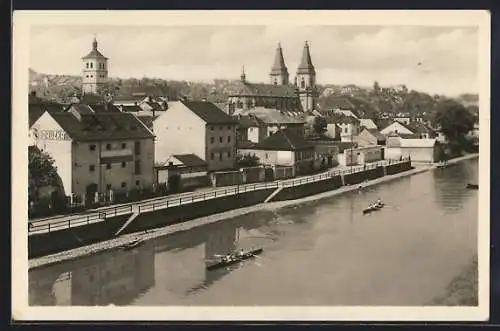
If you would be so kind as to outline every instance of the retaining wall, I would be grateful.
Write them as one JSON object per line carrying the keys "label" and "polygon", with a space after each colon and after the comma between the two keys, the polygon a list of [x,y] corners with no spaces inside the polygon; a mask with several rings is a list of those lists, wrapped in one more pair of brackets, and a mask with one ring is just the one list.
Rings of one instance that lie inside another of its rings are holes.
{"label": "retaining wall", "polygon": [[341,176],[336,176],[329,179],[317,182],[309,183],[298,186],[292,187],[286,187],[281,190],[277,195],[270,200],[270,202],[275,201],[293,200],[333,190],[338,188],[342,186],[342,181]]}
{"label": "retaining wall", "polygon": [[197,218],[211,215],[262,203],[275,189],[263,189],[263,190],[241,193],[238,195],[227,196],[188,204],[140,214],[122,233],[123,234],[136,232],[154,228],[162,227],[190,220]]}
{"label": "retaining wall", "polygon": [[113,217],[109,217],[106,221],[91,224],[45,233],[30,235],[28,238],[28,257],[30,258],[42,256],[76,248],[107,240],[113,237],[115,232],[127,221],[131,214]]}
{"label": "retaining wall", "polygon": [[386,168],[387,175],[393,175],[401,172],[410,170],[412,169],[411,162],[404,162],[406,163],[402,163],[387,165]]}

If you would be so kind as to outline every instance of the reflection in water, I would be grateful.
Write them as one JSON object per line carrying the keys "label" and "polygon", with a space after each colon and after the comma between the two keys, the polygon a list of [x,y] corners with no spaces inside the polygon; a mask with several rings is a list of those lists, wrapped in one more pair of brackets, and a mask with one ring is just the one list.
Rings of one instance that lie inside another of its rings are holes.
{"label": "reflection in water", "polygon": [[[319,305],[352,304],[421,305],[439,294],[464,266],[477,246],[477,191],[464,189],[467,182],[477,182],[478,162],[473,160],[454,166],[392,181],[353,192],[278,209],[255,212],[152,240],[133,251],[114,251],[29,271],[29,300],[31,305],[210,305]],[[265,247],[262,256],[230,267],[206,271],[207,260],[217,254],[225,254],[241,248],[248,249],[252,247]],[[363,217],[362,210],[380,196],[388,205],[380,212]]]}
{"label": "reflection in water", "polygon": [[442,207],[450,212],[458,212],[462,207],[464,201],[469,197],[476,194],[478,192],[470,192],[466,187],[466,183],[478,183],[478,172],[477,161],[472,160],[468,160],[458,164],[454,164],[450,165],[446,168],[440,169],[436,169],[433,173],[434,193],[435,199]]}
{"label": "reflection in water", "polygon": [[[30,293],[30,305],[54,305],[56,301],[62,301],[65,294],[67,304],[80,306],[93,305],[106,305],[110,304],[121,305],[130,304],[134,299],[153,285],[155,281],[154,276],[154,250],[145,245],[129,251],[116,250],[108,253],[107,258],[103,259],[101,254],[82,259],[80,264],[76,267],[60,273],[52,271],[48,268],[36,269],[30,272],[30,289],[34,289]],[[63,282],[68,284],[67,292],[58,290]]]}

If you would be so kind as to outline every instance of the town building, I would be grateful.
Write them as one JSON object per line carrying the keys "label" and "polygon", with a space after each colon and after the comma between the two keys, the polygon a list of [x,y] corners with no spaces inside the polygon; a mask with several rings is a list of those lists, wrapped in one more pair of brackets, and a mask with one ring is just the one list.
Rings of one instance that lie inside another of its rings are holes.
{"label": "town building", "polygon": [[327,128],[326,134],[331,137],[334,138],[340,135],[341,142],[353,142],[358,134],[360,129],[360,122],[357,118],[352,116],[348,116],[334,112],[326,114]]}
{"label": "town building", "polygon": [[237,140],[238,144],[247,142],[258,143],[264,140],[268,135],[268,129],[267,125],[254,114],[250,114],[246,115],[239,115],[234,117],[238,123],[237,134]]}
{"label": "town building", "polygon": [[98,49],[98,41],[94,38],[91,52],[82,58],[82,63],[83,67],[82,74],[82,94],[95,94],[95,95],[103,93],[106,85],[108,82],[108,58],[103,55]]}
{"label": "town building", "polygon": [[180,154],[176,155],[171,155],[162,166],[158,164],[155,167],[157,181],[160,185],[165,187],[170,192],[175,192],[192,189],[209,185],[208,168],[206,162],[194,154]]}
{"label": "town building", "polygon": [[285,63],[281,45],[279,43],[276,50],[274,62],[269,75],[270,83],[268,84],[250,83],[246,78],[244,67],[239,81],[227,87],[224,92],[229,96],[227,103],[228,114],[232,115],[239,110],[249,110],[257,107],[277,109],[284,112],[288,112],[291,115],[298,115],[305,111],[310,111],[316,108],[317,104],[318,94],[316,84],[316,72],[311,58],[309,46],[306,41],[304,48],[301,61],[297,69],[294,84],[290,84],[288,70]]}
{"label": "town building", "polygon": [[152,188],[154,177],[153,167],[154,163],[154,134],[133,115],[120,112],[94,112],[90,107],[82,105],[74,105],[64,112],[54,112],[46,111],[33,125],[30,129],[34,144],[40,149],[53,157],[64,190],[63,195],[71,197],[75,196],[81,198],[83,202],[94,203],[104,195],[109,195],[110,191],[119,194],[126,194],[133,190],[148,190]]}
{"label": "town building", "polygon": [[242,155],[254,155],[258,157],[260,164],[267,166],[278,167],[290,167],[292,170],[292,176],[296,176],[300,174],[307,174],[314,170],[314,162],[315,158],[314,145],[308,142],[303,138],[288,130],[284,129],[278,131],[274,134],[266,138],[263,142],[243,148],[239,148],[238,153]]}
{"label": "town building", "polygon": [[378,145],[384,145],[386,140],[386,137],[382,134],[375,128],[375,129],[362,128],[361,131],[355,139],[359,146],[362,147]]}
{"label": "town building", "polygon": [[412,131],[416,136],[415,138],[422,139],[429,139],[436,138],[437,136],[436,132],[432,129],[423,123],[422,122],[414,121],[405,126]]}
{"label": "town building", "polygon": [[385,150],[385,159],[393,159],[410,158],[414,162],[430,163],[438,161],[440,156],[440,145],[436,139],[406,139],[394,134],[390,134],[387,138]]}
{"label": "town building", "polygon": [[156,136],[155,151],[155,163],[163,166],[171,155],[186,154],[194,154],[206,162],[210,171],[215,171],[234,168],[236,155],[236,133],[237,123],[234,119],[212,103],[204,101],[189,101],[185,100],[169,104],[169,109],[156,118],[152,123],[153,131]]}
{"label": "town building", "polygon": [[396,134],[401,135],[399,134],[408,135],[414,135],[415,133],[403,123],[397,121],[393,121],[392,123],[380,129],[380,133],[387,136],[387,135],[395,133]]}
{"label": "town building", "polygon": [[377,125],[375,123],[372,119],[366,118],[361,118],[359,119],[360,123],[360,127],[364,127],[368,129],[378,129]]}

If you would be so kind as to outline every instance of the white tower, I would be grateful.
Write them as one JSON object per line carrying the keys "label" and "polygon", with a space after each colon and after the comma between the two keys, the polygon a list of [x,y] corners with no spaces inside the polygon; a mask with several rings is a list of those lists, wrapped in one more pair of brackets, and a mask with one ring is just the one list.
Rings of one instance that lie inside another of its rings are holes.
{"label": "white tower", "polygon": [[108,81],[108,58],[102,55],[98,50],[98,44],[95,36],[92,45],[92,49],[90,53],[82,58],[83,72],[83,77],[82,91],[83,95],[97,95],[101,93],[102,89]]}

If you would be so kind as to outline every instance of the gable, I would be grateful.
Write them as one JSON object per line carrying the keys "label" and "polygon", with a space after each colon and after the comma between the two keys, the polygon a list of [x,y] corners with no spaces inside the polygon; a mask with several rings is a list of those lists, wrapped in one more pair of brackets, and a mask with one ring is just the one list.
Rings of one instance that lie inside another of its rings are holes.
{"label": "gable", "polygon": [[156,131],[156,127],[163,127],[168,126],[172,123],[180,123],[186,125],[188,124],[201,126],[205,126],[206,123],[199,117],[189,109],[181,102],[173,102],[169,105],[169,109],[161,114],[153,122],[153,126]]}
{"label": "gable", "polygon": [[43,140],[72,140],[68,132],[64,130],[62,126],[46,111],[42,115],[39,119],[35,121],[35,122],[30,129],[30,134],[34,139]]}
{"label": "gable", "polygon": [[398,122],[394,122],[388,126],[382,130],[381,129],[381,133],[386,135],[392,133],[396,133],[409,134],[413,134],[413,132],[407,128],[407,127],[402,124]]}

